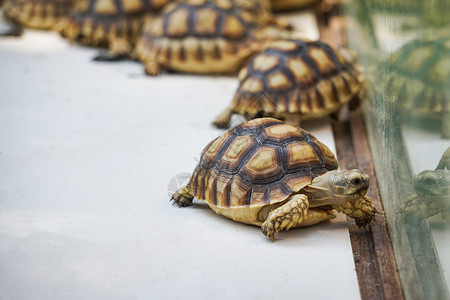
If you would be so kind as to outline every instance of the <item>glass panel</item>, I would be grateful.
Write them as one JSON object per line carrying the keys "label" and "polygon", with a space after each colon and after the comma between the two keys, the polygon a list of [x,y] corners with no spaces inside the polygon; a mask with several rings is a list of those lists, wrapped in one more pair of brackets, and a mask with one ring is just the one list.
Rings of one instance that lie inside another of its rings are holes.
{"label": "glass panel", "polygon": [[450,66],[450,0],[395,0],[356,0],[345,4],[345,8],[349,18],[348,35],[349,46],[359,52],[359,63],[363,66],[367,79],[367,100],[364,106],[367,127],[384,206],[406,299],[449,299],[448,287],[450,283],[450,180],[449,170],[450,164]]}

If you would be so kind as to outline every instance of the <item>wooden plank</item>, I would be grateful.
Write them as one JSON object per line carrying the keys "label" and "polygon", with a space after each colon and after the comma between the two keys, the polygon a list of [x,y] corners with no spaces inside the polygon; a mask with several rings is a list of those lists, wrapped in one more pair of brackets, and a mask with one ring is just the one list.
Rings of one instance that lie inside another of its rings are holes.
{"label": "wooden plank", "polygon": [[[381,299],[382,291],[379,284],[377,265],[374,263],[375,259],[373,248],[368,229],[360,229],[351,218],[347,217],[348,224],[355,265],[361,296],[362,299]],[[348,121],[344,121],[333,124],[333,130],[339,164],[342,169],[352,169],[357,168],[357,163],[354,157],[355,153],[353,147],[352,139],[350,135],[350,125]]]}
{"label": "wooden plank", "polygon": [[400,278],[397,270],[397,266],[386,219],[384,213],[384,208],[381,199],[378,183],[367,137],[366,136],[365,125],[361,113],[350,113],[350,125],[352,133],[353,148],[355,152],[355,156],[357,161],[358,169],[368,174],[371,179],[370,185],[369,196],[380,213],[376,218],[377,222],[372,224],[370,233],[372,242],[375,261],[378,267],[378,278],[384,299],[403,299],[402,288]]}
{"label": "wooden plank", "polygon": [[335,140],[338,159],[341,168],[349,169],[357,168],[365,172],[370,176],[371,182],[368,194],[371,198],[380,214],[376,216],[377,222],[368,228],[359,228],[352,218],[348,218],[350,238],[352,246],[356,270],[362,299],[403,299],[402,289],[398,273],[396,267],[395,258],[388,231],[377,183],[369,148],[363,124],[360,113],[352,114],[350,120],[344,120],[333,124],[333,129]]}

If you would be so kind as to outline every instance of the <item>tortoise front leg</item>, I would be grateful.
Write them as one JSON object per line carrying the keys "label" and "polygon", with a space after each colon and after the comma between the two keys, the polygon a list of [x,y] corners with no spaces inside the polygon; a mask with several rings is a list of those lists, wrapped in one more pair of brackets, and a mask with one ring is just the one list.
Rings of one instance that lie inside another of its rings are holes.
{"label": "tortoise front leg", "polygon": [[261,228],[262,232],[267,236],[274,242],[274,234],[284,229],[287,230],[297,225],[297,226],[302,222],[308,211],[309,203],[307,196],[303,194],[297,194],[291,196],[285,204],[274,210],[268,215],[268,217],[262,225]]}
{"label": "tortoise front leg", "polygon": [[194,196],[190,194],[190,192],[188,188],[186,187],[181,187],[172,195],[171,200],[172,202],[173,200],[173,205],[177,204],[180,207],[186,207],[192,205],[193,200]]}
{"label": "tortoise front leg", "polygon": [[335,218],[337,216],[330,211],[324,210],[320,208],[309,208],[301,223],[298,223],[292,227],[290,228],[294,228],[305,227],[315,225],[324,222],[328,221]]}

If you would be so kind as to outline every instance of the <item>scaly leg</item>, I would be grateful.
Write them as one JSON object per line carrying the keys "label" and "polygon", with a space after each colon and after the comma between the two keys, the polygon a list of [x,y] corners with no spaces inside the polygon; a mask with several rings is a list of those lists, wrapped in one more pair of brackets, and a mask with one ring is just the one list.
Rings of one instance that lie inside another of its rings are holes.
{"label": "scaly leg", "polygon": [[113,37],[115,38],[110,39],[109,50],[100,52],[94,59],[96,61],[117,61],[129,57],[132,48],[128,40],[125,38]]}
{"label": "scaly leg", "polygon": [[306,215],[301,223],[298,223],[292,227],[291,228],[305,227],[315,225],[336,218],[336,215],[328,211],[322,209],[316,208],[309,208]]}
{"label": "scaly leg", "polygon": [[274,234],[284,229],[287,230],[295,226],[299,226],[299,225],[307,214],[309,204],[307,196],[302,194],[297,194],[290,197],[287,203],[272,211],[261,227],[263,234],[269,237],[274,242]]}
{"label": "scaly leg", "polygon": [[155,52],[154,54],[147,56],[143,62],[144,66],[145,73],[148,75],[153,76],[159,76],[160,72],[160,66],[157,60],[157,55]]}
{"label": "scaly leg", "polygon": [[227,107],[213,122],[212,125],[219,128],[228,128],[230,123],[231,117],[233,113],[232,109],[231,107]]}
{"label": "scaly leg", "polygon": [[181,187],[172,195],[171,200],[172,202],[173,200],[173,205],[177,204],[180,207],[186,207],[192,205],[193,200],[194,196],[190,194],[190,192],[188,188],[186,187]]}

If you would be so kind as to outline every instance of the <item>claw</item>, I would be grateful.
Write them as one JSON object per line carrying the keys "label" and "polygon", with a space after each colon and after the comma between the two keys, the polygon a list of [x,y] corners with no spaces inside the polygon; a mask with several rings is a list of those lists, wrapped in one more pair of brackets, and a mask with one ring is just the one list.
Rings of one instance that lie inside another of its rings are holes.
{"label": "claw", "polygon": [[186,188],[181,188],[173,194],[170,200],[171,201],[173,201],[172,205],[178,204],[178,207],[186,207],[191,205],[194,197],[192,196]]}

